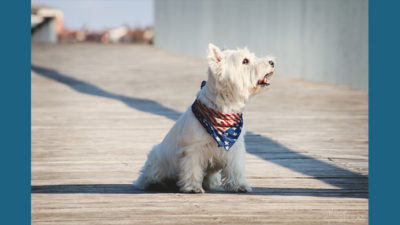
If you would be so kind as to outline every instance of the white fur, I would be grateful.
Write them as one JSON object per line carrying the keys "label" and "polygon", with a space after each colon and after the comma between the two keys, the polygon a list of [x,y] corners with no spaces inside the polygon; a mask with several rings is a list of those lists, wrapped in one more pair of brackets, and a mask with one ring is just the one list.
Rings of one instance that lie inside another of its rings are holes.
{"label": "white fur", "polygon": [[[229,151],[225,151],[222,147],[218,147],[214,139],[202,126],[194,115],[189,107],[183,115],[179,118],[161,143],[155,146],[148,154],[148,158],[141,171],[140,177],[134,182],[135,186],[141,189],[145,189],[151,184],[161,183],[166,180],[176,180],[181,192],[205,193],[203,188],[210,189],[222,183],[225,190],[236,192],[250,192],[251,188],[247,183],[244,175],[245,167],[245,145],[244,141],[245,129],[243,128],[242,133]],[[271,57],[258,58],[246,49],[228,50],[222,51],[213,44],[209,44],[208,53],[208,82],[197,94],[197,99],[209,107],[223,113],[240,113],[244,111],[245,105],[254,95],[267,88],[256,84],[261,79],[267,74],[269,79],[274,69],[269,62],[275,59]],[[244,57],[249,60],[249,64],[243,64]]]}

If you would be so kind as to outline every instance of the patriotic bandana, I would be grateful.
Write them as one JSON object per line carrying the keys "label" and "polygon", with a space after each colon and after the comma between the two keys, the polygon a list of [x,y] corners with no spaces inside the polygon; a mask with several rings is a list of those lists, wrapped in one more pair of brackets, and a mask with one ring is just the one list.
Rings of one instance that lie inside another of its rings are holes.
{"label": "patriotic bandana", "polygon": [[[196,99],[191,107],[194,114],[198,120],[206,130],[213,138],[217,143],[219,147],[223,147],[227,152],[231,148],[236,141],[239,136],[241,132],[243,124],[242,113],[224,114],[216,111],[206,106]],[[205,81],[203,81],[201,87],[205,86]]]}

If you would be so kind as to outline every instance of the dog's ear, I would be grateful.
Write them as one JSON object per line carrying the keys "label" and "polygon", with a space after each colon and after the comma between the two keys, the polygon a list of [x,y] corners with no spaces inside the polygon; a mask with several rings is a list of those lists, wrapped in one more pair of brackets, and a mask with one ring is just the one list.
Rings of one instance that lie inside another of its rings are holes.
{"label": "dog's ear", "polygon": [[222,53],[220,49],[216,46],[211,43],[209,43],[208,48],[208,57],[209,63],[219,63],[222,59]]}

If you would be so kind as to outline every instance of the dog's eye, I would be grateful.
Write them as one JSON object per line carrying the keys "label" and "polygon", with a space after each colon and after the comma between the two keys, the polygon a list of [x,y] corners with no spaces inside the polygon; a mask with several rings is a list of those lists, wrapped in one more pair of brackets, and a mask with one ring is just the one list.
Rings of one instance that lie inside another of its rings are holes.
{"label": "dog's eye", "polygon": [[274,68],[274,62],[271,60],[269,60],[269,64]]}
{"label": "dog's eye", "polygon": [[242,62],[242,64],[248,64],[249,62],[250,61],[246,58],[244,58]]}

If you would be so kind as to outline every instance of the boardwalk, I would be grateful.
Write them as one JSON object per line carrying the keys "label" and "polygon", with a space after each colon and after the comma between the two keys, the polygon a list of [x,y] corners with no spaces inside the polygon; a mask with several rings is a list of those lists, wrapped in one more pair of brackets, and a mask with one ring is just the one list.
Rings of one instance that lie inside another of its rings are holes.
{"label": "boardwalk", "polygon": [[32,44],[32,224],[262,224],[368,224],[368,92],[280,76],[278,70],[269,91],[259,96],[249,105],[244,117],[248,133],[246,137],[248,154],[246,160],[246,177],[255,192],[246,194],[239,194],[216,192],[196,195],[166,192],[142,192],[136,190],[130,185],[146,158],[146,154],[154,144],[160,142],[179,115],[192,103],[201,81],[205,79],[206,60],[174,54],[146,46],[118,45],[76,44],[54,45]]}

